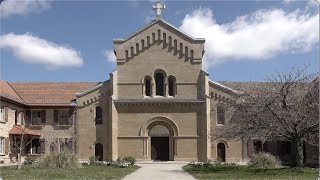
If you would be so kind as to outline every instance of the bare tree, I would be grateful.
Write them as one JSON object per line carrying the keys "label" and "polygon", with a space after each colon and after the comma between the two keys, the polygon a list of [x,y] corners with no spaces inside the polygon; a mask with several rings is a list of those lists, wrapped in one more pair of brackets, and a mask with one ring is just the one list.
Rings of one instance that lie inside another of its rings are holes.
{"label": "bare tree", "polygon": [[250,92],[246,93],[240,98],[236,104],[228,105],[227,116],[230,120],[227,126],[214,130],[213,135],[214,139],[224,138],[225,139],[251,139],[253,138],[262,140],[262,142],[271,140],[290,141],[292,151],[291,155],[292,165],[298,167],[303,167],[303,142],[305,141],[311,144],[318,145],[315,138],[318,138],[319,126],[319,90],[318,86],[319,80],[315,75],[310,75],[306,74],[306,68],[302,69],[297,69],[293,68],[289,73],[281,73],[277,72],[270,78],[268,78],[268,82],[260,83],[260,86],[252,87]]}

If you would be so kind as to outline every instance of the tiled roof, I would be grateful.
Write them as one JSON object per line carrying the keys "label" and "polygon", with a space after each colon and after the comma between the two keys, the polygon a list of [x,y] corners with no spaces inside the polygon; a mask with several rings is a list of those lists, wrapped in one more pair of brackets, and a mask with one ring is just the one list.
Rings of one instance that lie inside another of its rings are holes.
{"label": "tiled roof", "polygon": [[[282,86],[283,85],[279,82],[235,82],[222,81],[218,82],[220,83],[231,88],[239,91],[243,91],[245,93],[252,94],[250,95],[255,95],[266,92],[266,90],[269,92],[273,92],[277,93]],[[301,86],[294,92],[301,97],[305,95],[308,91],[308,86]]]}
{"label": "tiled roof", "polygon": [[253,93],[254,91],[261,90],[267,88],[274,88],[274,83],[272,82],[242,82],[224,81],[217,81],[220,83],[235,90],[242,91],[248,93]]}
{"label": "tiled roof", "polygon": [[11,129],[9,133],[11,135],[17,135],[26,134],[31,135],[40,136],[41,134],[40,130],[32,130],[24,126],[14,125]]}
{"label": "tiled roof", "polygon": [[96,85],[96,82],[7,82],[28,105],[70,105],[70,100],[74,99],[76,98],[75,93],[81,91],[88,89]]}
{"label": "tiled roof", "polygon": [[1,97],[9,99],[15,101],[19,103],[25,104],[25,103],[19,96],[16,92],[8,83],[8,82],[1,80],[0,81],[0,95]]}

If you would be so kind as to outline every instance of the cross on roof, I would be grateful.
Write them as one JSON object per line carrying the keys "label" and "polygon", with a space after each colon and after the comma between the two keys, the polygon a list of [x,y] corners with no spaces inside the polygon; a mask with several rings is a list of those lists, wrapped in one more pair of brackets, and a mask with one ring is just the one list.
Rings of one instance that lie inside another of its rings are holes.
{"label": "cross on roof", "polygon": [[153,6],[153,10],[157,11],[156,12],[156,17],[157,19],[161,18],[161,12],[164,8],[165,10],[165,5],[163,4],[161,4],[160,0],[157,0],[156,4],[154,5]]}

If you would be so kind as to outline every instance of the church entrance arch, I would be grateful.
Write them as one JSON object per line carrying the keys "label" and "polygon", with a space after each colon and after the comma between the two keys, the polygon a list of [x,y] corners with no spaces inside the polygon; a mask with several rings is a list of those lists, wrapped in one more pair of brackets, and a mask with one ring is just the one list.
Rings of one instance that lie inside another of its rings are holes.
{"label": "church entrance arch", "polygon": [[176,154],[175,149],[175,142],[174,138],[177,137],[179,132],[177,127],[175,123],[170,119],[166,117],[158,116],[159,117],[154,117],[148,120],[141,128],[140,132],[140,136],[146,137],[144,142],[145,146],[145,152],[146,159],[152,160],[167,161],[173,161]]}
{"label": "church entrance arch", "polygon": [[151,159],[153,160],[168,161],[169,159],[169,141],[170,135],[169,131],[165,126],[161,125],[156,125],[149,130],[149,135],[151,139]]}

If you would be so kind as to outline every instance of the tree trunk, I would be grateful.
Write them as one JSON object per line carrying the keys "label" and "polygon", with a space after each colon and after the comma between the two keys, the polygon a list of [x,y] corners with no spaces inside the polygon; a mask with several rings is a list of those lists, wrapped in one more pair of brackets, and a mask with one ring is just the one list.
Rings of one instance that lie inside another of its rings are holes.
{"label": "tree trunk", "polygon": [[292,165],[295,167],[303,167],[303,161],[304,157],[303,152],[303,142],[302,138],[297,137],[297,138],[292,139],[292,147],[291,145],[292,154],[291,152],[292,158]]}
{"label": "tree trunk", "polygon": [[21,152],[19,152],[18,155],[18,167],[16,168],[21,169]]}

